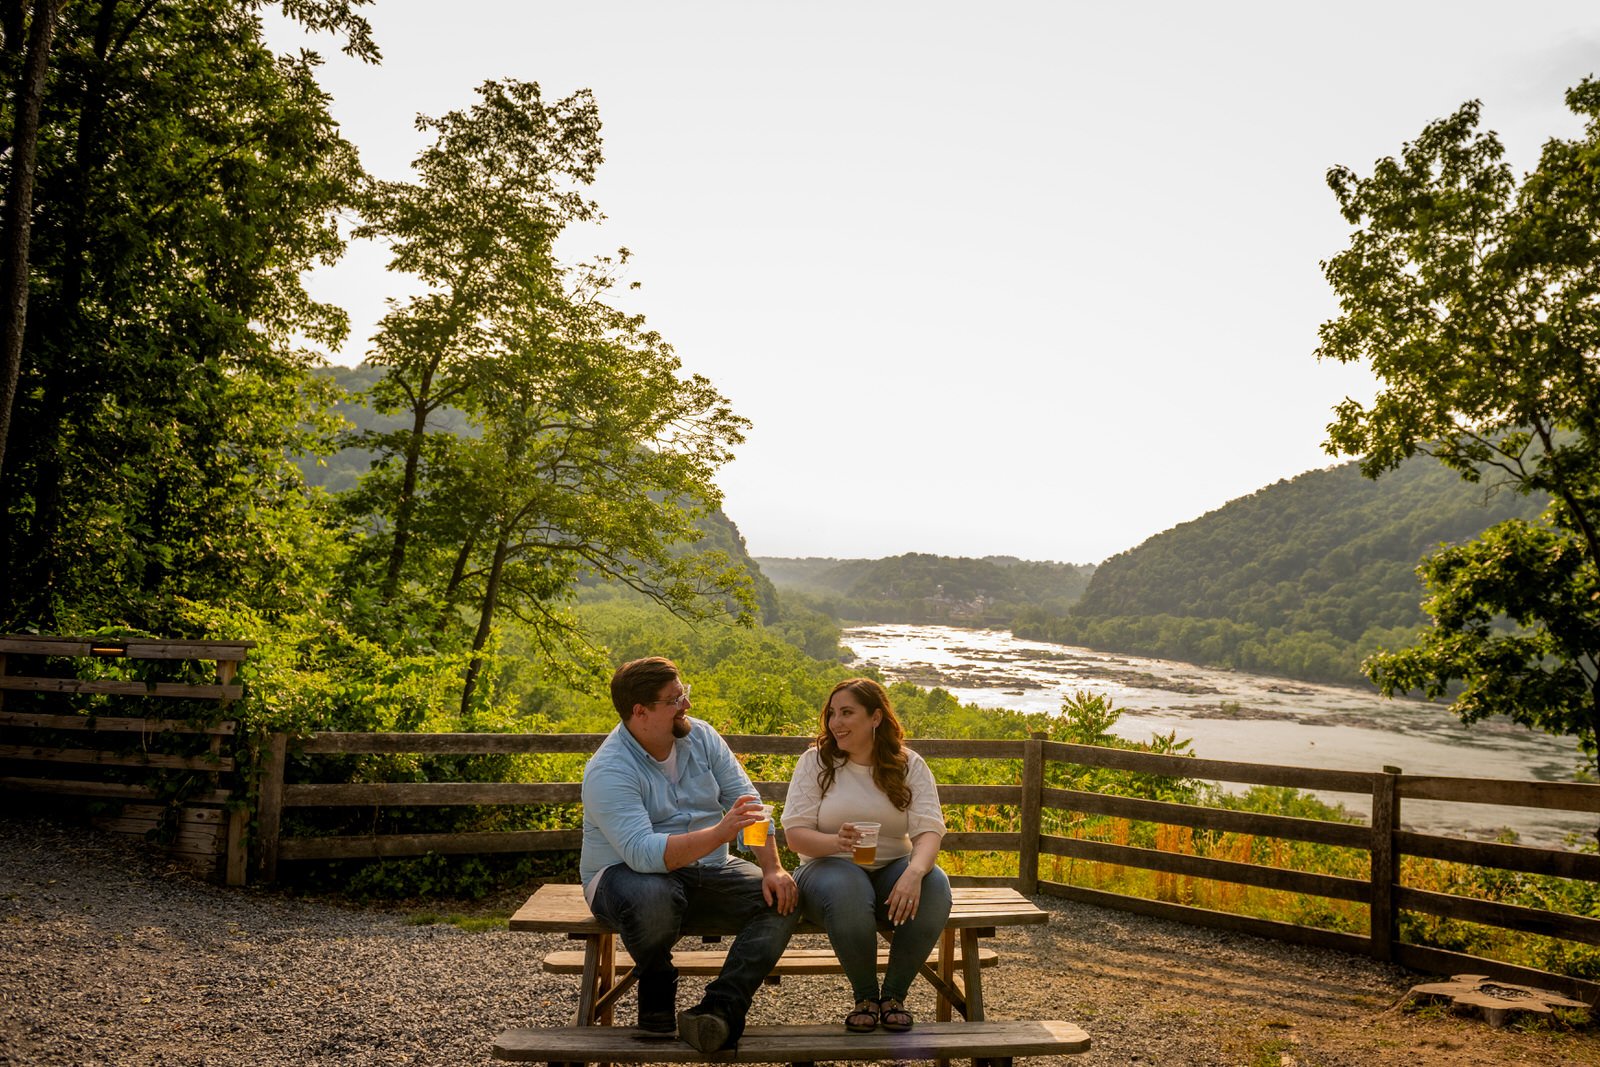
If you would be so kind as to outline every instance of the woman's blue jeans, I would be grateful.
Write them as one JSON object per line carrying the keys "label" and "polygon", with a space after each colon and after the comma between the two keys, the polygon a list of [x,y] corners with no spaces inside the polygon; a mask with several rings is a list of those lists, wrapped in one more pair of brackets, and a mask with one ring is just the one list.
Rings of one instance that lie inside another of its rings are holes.
{"label": "woman's blue jeans", "polygon": [[904,999],[919,967],[937,943],[951,912],[951,895],[948,877],[936,865],[923,878],[917,916],[893,929],[888,966],[880,987],[876,969],[878,922],[887,922],[886,898],[905,870],[910,857],[899,858],[872,872],[845,857],[826,857],[803,864],[797,874],[802,912],[808,920],[824,928],[852,987],[854,999]]}

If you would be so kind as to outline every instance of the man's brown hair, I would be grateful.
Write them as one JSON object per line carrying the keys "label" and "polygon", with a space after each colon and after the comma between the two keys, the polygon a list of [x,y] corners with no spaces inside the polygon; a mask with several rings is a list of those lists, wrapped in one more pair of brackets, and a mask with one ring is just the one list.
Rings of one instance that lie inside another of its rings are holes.
{"label": "man's brown hair", "polygon": [[611,682],[611,697],[620,719],[625,722],[631,718],[634,706],[638,704],[649,704],[657,699],[662,688],[679,677],[678,667],[671,660],[658,656],[638,659],[622,664],[616,671]]}

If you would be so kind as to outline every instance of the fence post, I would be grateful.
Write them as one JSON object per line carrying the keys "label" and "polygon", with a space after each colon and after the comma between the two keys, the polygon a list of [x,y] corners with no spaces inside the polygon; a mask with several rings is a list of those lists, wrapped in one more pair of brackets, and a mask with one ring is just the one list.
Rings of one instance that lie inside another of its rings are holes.
{"label": "fence post", "polygon": [[1042,831],[1042,812],[1043,768],[1042,747],[1046,734],[1033,731],[1024,743],[1024,755],[1020,828],[1021,836],[1019,851],[1019,891],[1026,896],[1036,895],[1038,888],[1039,855]]}
{"label": "fence post", "polygon": [[1399,880],[1398,859],[1395,848],[1395,831],[1399,828],[1400,800],[1397,785],[1402,771],[1399,767],[1385,766],[1382,772],[1374,775],[1373,792],[1371,858],[1371,897],[1369,907],[1369,933],[1372,957],[1384,961],[1392,961],[1394,944],[1398,938],[1398,918],[1394,903],[1394,889]]}
{"label": "fence post", "polygon": [[261,771],[257,816],[258,824],[259,869],[264,881],[275,881],[278,856],[280,829],[283,804],[283,791],[286,766],[287,734],[275,733],[269,736],[267,757]]}
{"label": "fence post", "polygon": [[248,810],[242,806],[227,808],[226,817],[224,876],[225,884],[229,886],[240,886],[247,883],[247,832],[249,817]]}
{"label": "fence post", "polygon": [[[236,771],[243,764],[236,762],[236,770],[232,778],[239,788],[230,790],[238,804],[226,808],[224,814],[224,858],[222,864],[224,883],[230,886],[240,886],[246,884],[248,867],[247,844],[248,810],[244,803],[245,792],[243,778]],[[215,666],[217,685],[224,686],[230,684],[236,676],[240,664],[238,660],[218,659]],[[220,756],[222,749],[222,734],[212,734],[209,747],[213,756]],[[242,754],[237,720],[235,720],[232,753],[237,761]],[[214,790],[218,786],[219,776],[214,772],[210,777]],[[218,700],[221,707],[227,708],[232,701],[225,697]]]}

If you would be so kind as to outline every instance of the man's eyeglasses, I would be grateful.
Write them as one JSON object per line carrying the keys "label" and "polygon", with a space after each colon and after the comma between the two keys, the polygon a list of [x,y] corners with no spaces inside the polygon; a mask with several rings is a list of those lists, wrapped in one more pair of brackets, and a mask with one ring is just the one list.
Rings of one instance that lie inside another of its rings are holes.
{"label": "man's eyeglasses", "polygon": [[683,709],[689,705],[691,686],[684,683],[682,693],[677,699],[663,700],[657,700],[648,703],[652,706],[659,704],[665,704],[676,709]]}

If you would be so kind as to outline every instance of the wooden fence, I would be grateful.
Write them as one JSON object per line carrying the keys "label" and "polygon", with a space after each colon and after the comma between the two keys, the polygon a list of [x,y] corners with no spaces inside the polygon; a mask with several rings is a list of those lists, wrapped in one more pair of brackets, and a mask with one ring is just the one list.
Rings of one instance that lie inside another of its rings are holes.
{"label": "wooden fence", "polygon": [[[1556,989],[1594,1004],[1600,997],[1600,984],[1401,941],[1400,913],[1408,911],[1589,944],[1600,944],[1600,919],[1427,891],[1402,885],[1402,857],[1410,856],[1515,872],[1600,881],[1600,855],[1467,840],[1403,830],[1399,817],[1404,799],[1500,805],[1600,814],[1600,785],[1548,783],[1313,769],[1189,758],[1051,742],[1035,738],[991,741],[917,739],[913,747],[927,759],[1013,760],[1019,769],[1016,785],[941,785],[941,801],[948,806],[1008,806],[1018,811],[1014,829],[1001,832],[951,832],[943,843],[948,852],[1016,852],[1017,876],[955,879],[966,884],[1000,884],[1086,903],[1375,957],[1428,973],[1480,973]],[[582,831],[572,829],[464,833],[285,836],[280,830],[285,809],[574,804],[580,801],[579,782],[285,783],[289,741],[273,738],[263,772],[259,813],[259,872],[270,881],[280,862],[451,854],[515,853],[579,849]],[[1041,856],[1056,856],[1364,904],[1369,910],[1369,931],[1361,935],[1087,888],[1041,878]],[[1364,795],[1371,799],[1370,826],[1115,796],[1048,786],[1050,763],[1164,776]],[[1072,813],[1364,850],[1370,857],[1370,878],[1356,879],[1071,837],[1048,831]],[[294,746],[303,757],[378,754],[471,755],[592,753],[604,734],[403,734],[322,733]],[[732,750],[743,755],[798,755],[810,742],[805,738],[729,734]],[[756,788],[764,799],[782,801],[788,782],[759,781]]]}
{"label": "wooden fence", "polygon": [[[94,820],[105,829],[142,836],[162,836],[168,854],[235,885],[245,882],[247,810],[236,772],[236,722],[218,719],[242,692],[235,675],[253,642],[180,641],[25,635],[0,636],[0,790],[29,797],[36,805],[40,795],[83,798],[101,808]],[[131,661],[200,662],[215,681],[197,682],[146,680],[121,667]],[[174,800],[154,781],[159,774],[193,771],[202,781]],[[168,717],[148,717],[152,699],[168,709]],[[170,717],[172,708],[194,709],[193,719]]]}

